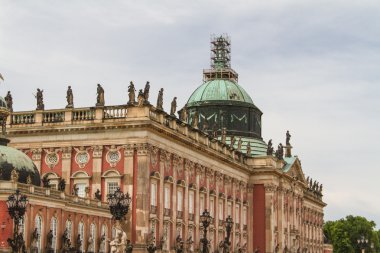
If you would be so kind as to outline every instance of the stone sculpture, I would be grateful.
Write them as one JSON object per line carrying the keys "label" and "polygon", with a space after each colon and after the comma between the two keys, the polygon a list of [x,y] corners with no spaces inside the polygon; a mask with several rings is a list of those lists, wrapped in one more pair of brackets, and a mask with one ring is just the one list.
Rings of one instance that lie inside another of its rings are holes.
{"label": "stone sculpture", "polygon": [[96,106],[104,106],[105,104],[104,94],[104,90],[102,86],[99,84],[97,84],[97,101]]}
{"label": "stone sculpture", "polygon": [[163,110],[163,93],[164,89],[162,88],[159,90],[159,94],[158,95],[156,108],[160,110]]}
{"label": "stone sculpture", "polygon": [[73,100],[73,92],[71,88],[71,86],[68,86],[66,98],[67,100],[67,104],[66,108],[72,108],[74,107]]}
{"label": "stone sculpture", "polygon": [[177,107],[177,97],[174,97],[171,103],[171,107],[170,114],[171,116],[175,116],[176,111]]}
{"label": "stone sculpture", "polygon": [[129,86],[128,87],[128,93],[129,99],[128,104],[132,105],[135,104],[135,87],[132,81],[131,81]]}

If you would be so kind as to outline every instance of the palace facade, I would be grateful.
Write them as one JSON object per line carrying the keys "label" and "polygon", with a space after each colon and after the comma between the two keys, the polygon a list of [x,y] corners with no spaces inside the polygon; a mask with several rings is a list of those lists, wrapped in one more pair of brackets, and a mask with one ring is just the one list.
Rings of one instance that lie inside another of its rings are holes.
{"label": "palace facade", "polygon": [[[217,37],[212,40],[212,67],[203,72],[204,82],[190,97],[186,105],[176,114],[176,100],[172,102],[170,113],[166,113],[162,107],[162,92],[158,97],[157,105],[149,104],[149,85],[135,97],[133,84],[130,85],[128,104],[110,106],[105,104],[98,86],[98,100],[95,106],[84,108],[74,108],[68,92],[68,107],[60,109],[45,109],[39,105],[37,110],[10,113],[7,123],[8,135],[11,141],[9,145],[25,153],[33,162],[42,178],[48,178],[53,188],[58,186],[59,180],[63,178],[66,182],[65,194],[69,195],[77,188],[77,197],[83,204],[96,202],[94,193],[100,190],[102,199],[96,207],[101,211],[107,196],[118,188],[132,196],[131,208],[126,218],[127,235],[134,247],[134,251],[145,252],[148,239],[153,234],[157,245],[165,252],[174,251],[177,236],[184,240],[186,252],[199,251],[202,232],[200,225],[200,214],[207,208],[213,219],[209,228],[210,252],[215,252],[226,235],[224,222],[229,215],[234,221],[231,237],[231,250],[238,252],[323,252],[323,209],[326,205],[322,200],[322,186],[304,176],[299,158],[292,155],[289,132],[286,138],[286,145],[280,145],[275,152],[271,143],[265,143],[261,136],[261,111],[238,83],[238,75],[230,66],[230,43],[227,37]],[[58,216],[65,206],[57,209],[38,209],[28,214],[27,236],[34,230],[37,211],[50,213],[41,216],[45,221],[46,230],[49,229],[51,213],[58,212],[56,224],[59,237],[67,226],[66,216]],[[84,250],[91,230],[91,220],[96,220],[97,231],[101,230],[103,219],[91,218],[92,208],[90,204],[82,208],[70,209],[72,217],[78,220],[87,218],[83,225]],[[52,206],[63,201],[49,197]],[[111,222],[107,220],[107,230],[111,230]],[[95,237],[98,242],[102,234],[98,232]]]}

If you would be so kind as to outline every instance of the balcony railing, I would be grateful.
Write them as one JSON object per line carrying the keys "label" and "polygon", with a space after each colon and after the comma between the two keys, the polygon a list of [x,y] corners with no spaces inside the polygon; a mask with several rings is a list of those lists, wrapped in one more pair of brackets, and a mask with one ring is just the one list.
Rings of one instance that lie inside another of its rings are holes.
{"label": "balcony railing", "polygon": [[60,111],[56,112],[44,112],[43,115],[43,122],[46,123],[51,123],[64,122],[65,118],[65,115],[64,111]]}
{"label": "balcony railing", "polygon": [[109,106],[105,107],[103,111],[104,113],[104,119],[115,119],[126,118],[127,116],[127,110],[126,106],[120,105],[122,106]]}
{"label": "balcony railing", "polygon": [[34,124],[35,122],[35,114],[31,112],[32,113],[22,113],[12,114],[11,121],[11,123],[15,125],[24,124]]}
{"label": "balcony railing", "polygon": [[72,120],[75,121],[81,121],[94,120],[95,118],[95,109],[93,109],[87,108],[89,109],[84,108],[82,109],[75,109],[72,114]]}

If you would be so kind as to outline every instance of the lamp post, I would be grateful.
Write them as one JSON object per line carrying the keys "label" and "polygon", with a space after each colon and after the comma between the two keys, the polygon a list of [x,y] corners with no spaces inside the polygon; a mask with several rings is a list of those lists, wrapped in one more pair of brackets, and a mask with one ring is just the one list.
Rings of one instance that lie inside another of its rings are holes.
{"label": "lamp post", "polygon": [[8,212],[11,217],[14,221],[14,224],[13,239],[9,238],[7,240],[12,249],[12,252],[17,253],[23,252],[22,253],[26,252],[25,242],[23,238],[23,234],[20,232],[19,234],[19,224],[24,218],[24,216],[28,202],[27,197],[26,195],[22,195],[18,189],[17,189],[15,194],[13,194],[9,196],[7,201],[6,202],[8,208]]}
{"label": "lamp post", "polygon": [[357,240],[358,245],[361,250],[362,253],[365,253],[365,248],[367,247],[368,243],[368,239],[366,238],[363,235],[358,239]]}
{"label": "lamp post", "polygon": [[131,251],[132,245],[127,242],[126,234],[123,230],[120,224],[126,214],[128,213],[131,201],[131,197],[128,193],[124,194],[118,187],[115,192],[111,194],[108,194],[107,199],[112,217],[112,218],[116,220],[116,227],[122,231],[122,235],[117,235],[114,239],[110,244],[111,248],[114,248],[115,252],[124,252],[127,248]]}
{"label": "lamp post", "polygon": [[200,217],[200,221],[203,227],[203,231],[204,231],[203,237],[201,240],[202,246],[201,253],[207,253],[209,252],[208,247],[209,240],[207,238],[207,229],[209,226],[211,222],[212,217],[211,217],[209,212],[205,209]]}
{"label": "lamp post", "polygon": [[223,247],[223,253],[228,253],[230,249],[230,237],[233,224],[233,221],[230,215],[226,218],[225,224],[226,230],[227,235],[223,241],[222,249]]}

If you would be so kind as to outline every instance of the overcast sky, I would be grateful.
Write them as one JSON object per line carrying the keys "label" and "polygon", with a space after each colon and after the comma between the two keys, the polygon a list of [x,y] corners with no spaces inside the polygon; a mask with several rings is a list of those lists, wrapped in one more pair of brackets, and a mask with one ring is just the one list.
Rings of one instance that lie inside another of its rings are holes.
{"label": "overcast sky", "polygon": [[290,130],[292,137],[291,143],[302,161],[304,173],[324,184],[324,200],[328,203],[324,220],[339,219],[349,214],[365,216],[380,225],[380,168],[379,163],[380,115],[380,1],[334,1],[328,0],[308,1],[272,0],[238,1],[120,1],[28,1],[0,0],[0,71],[5,79],[0,88],[3,95],[10,89],[13,95],[15,110],[33,110],[36,106],[33,95],[38,87],[44,89],[45,109],[64,108],[66,101],[65,97],[67,85],[73,86],[75,107],[95,106],[97,82],[104,86],[106,105],[124,104],[127,100],[127,86],[132,79],[139,90],[148,79],[151,83],[151,100],[154,104],[159,88],[163,87],[165,107],[169,112],[169,105],[174,95],[178,97],[179,106],[183,106],[191,94],[202,82],[202,69],[209,67],[210,34],[228,33],[232,41],[232,66],[239,74],[239,82],[248,92],[257,106],[263,111],[263,135],[265,142],[272,138],[276,144],[285,141],[285,131]]}

